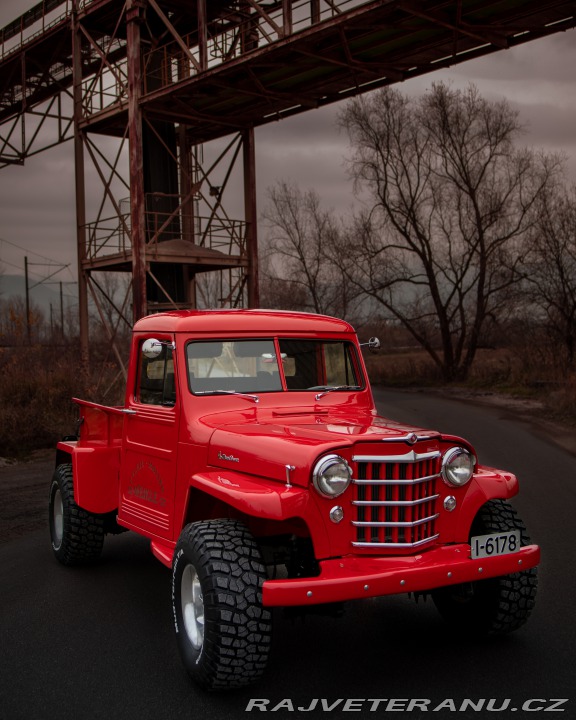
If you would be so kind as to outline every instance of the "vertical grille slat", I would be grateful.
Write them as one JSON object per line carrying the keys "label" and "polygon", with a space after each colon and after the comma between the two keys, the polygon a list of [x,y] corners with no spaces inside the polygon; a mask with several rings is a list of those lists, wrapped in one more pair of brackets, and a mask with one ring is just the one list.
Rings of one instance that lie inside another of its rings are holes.
{"label": "vertical grille slat", "polygon": [[[357,485],[357,495],[359,501],[364,502],[367,498],[368,485]],[[362,463],[358,467],[358,471],[357,475],[360,481],[365,480],[366,478],[367,464]],[[365,506],[358,506],[357,512],[358,522],[364,522],[366,510]],[[365,528],[361,526],[362,527],[358,527],[357,536],[357,540],[360,542],[364,542],[366,538]]]}
{"label": "vertical grille slat", "polygon": [[353,546],[383,550],[387,548],[391,550],[416,548],[437,539],[436,526],[437,513],[436,506],[438,497],[437,486],[440,470],[441,455],[438,451],[419,454],[412,450],[404,455],[388,458],[384,456],[357,456],[352,459],[355,464],[354,484],[356,489],[355,498],[352,502],[354,517],[352,523],[357,530]]}

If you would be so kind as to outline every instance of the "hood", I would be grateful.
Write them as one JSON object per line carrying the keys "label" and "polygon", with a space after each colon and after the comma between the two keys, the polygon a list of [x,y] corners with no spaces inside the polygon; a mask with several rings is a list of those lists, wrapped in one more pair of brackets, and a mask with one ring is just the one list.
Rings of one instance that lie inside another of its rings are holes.
{"label": "hood", "polygon": [[263,421],[259,419],[248,423],[234,423],[219,426],[211,436],[208,459],[209,465],[286,482],[286,465],[294,466],[290,476],[290,483],[307,487],[310,477],[310,471],[317,458],[324,453],[336,451],[340,448],[350,448],[359,443],[406,442],[411,445],[415,440],[438,438],[437,432],[402,424],[377,416],[367,415],[361,418],[350,419],[321,415],[301,417],[276,412],[269,420]]}

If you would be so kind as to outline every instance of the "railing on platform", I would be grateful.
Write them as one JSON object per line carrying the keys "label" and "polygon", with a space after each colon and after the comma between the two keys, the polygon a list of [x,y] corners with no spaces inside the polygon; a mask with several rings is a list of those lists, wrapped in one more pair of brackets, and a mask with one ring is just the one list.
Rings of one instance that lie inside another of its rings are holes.
{"label": "railing on platform", "polygon": [[[214,215],[208,216],[199,216],[183,212],[181,206],[176,206],[172,212],[165,208],[159,209],[151,209],[150,199],[153,194],[147,196],[147,209],[145,215],[147,236],[146,253],[151,258],[162,250],[162,243],[171,240],[187,239],[197,247],[214,251],[218,251],[224,255],[234,257],[244,256],[246,252],[246,234],[247,222]],[[131,235],[131,220],[129,212],[100,219],[86,225],[87,236],[86,259],[93,262],[104,260],[110,256],[130,258],[132,250]],[[160,199],[178,202],[181,197],[162,195]],[[190,229],[187,234],[186,228]]]}
{"label": "railing on platform", "polygon": [[243,10],[236,9],[227,11],[206,25],[206,37],[202,38],[196,30],[152,51],[145,56],[145,92],[168,86],[208,69],[212,68],[305,30],[317,24],[336,17],[353,8],[367,4],[367,0],[295,0],[290,4],[278,2],[270,9],[270,2],[263,0],[247,0]]}

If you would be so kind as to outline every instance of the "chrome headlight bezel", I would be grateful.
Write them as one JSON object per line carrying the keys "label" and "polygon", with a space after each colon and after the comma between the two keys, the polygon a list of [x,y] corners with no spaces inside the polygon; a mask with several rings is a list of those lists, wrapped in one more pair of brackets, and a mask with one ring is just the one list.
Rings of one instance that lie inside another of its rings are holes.
{"label": "chrome headlight bezel", "polygon": [[442,461],[441,475],[445,483],[451,487],[463,487],[470,481],[473,476],[476,463],[476,458],[466,449],[462,447],[453,447],[444,454]]}
{"label": "chrome headlight bezel", "polygon": [[[340,456],[335,454],[330,454],[319,459],[313,469],[313,484],[317,492],[324,497],[333,498],[340,496],[347,490],[352,480],[352,471],[346,460]],[[329,470],[333,473],[329,475]],[[339,467],[340,473],[337,472]]]}

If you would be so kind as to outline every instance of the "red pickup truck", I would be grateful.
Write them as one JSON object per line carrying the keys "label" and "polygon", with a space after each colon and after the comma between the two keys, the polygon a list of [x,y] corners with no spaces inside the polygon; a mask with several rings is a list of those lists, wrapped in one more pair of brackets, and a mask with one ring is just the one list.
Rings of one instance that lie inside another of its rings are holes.
{"label": "red pickup truck", "polygon": [[539,547],[530,543],[524,525],[508,501],[519,489],[515,475],[479,465],[473,446],[463,438],[393,422],[377,415],[356,333],[348,323],[334,318],[289,311],[176,311],[145,318],[135,323],[124,407],[107,407],[79,399],[80,435],[59,442],[49,501],[52,548],[57,559],[66,566],[95,560],[100,555],[105,535],[129,529],[150,539],[152,553],[172,571],[173,616],[178,645],[187,671],[202,687],[212,690],[244,686],[260,678],[266,666],[271,644],[271,608],[278,606],[303,608],[400,593],[430,594],[442,616],[462,632],[499,634],[515,630],[527,620],[535,601]]}

